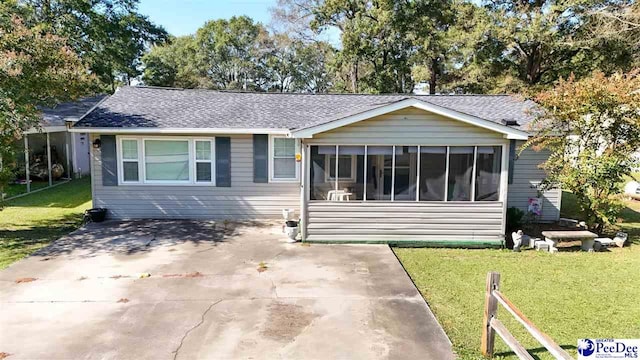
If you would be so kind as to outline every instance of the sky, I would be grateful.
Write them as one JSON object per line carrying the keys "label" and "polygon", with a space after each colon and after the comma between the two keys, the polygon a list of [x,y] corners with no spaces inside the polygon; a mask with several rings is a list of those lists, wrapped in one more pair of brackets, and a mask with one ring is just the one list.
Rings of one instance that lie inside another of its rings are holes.
{"label": "sky", "polygon": [[[207,21],[223,18],[228,19],[232,17],[245,15],[250,17],[255,21],[266,25],[270,24],[271,16],[270,9],[276,6],[278,0],[140,0],[138,9],[140,13],[149,16],[150,20],[156,24],[161,25],[172,35],[179,36],[193,34]],[[328,41],[335,46],[340,46],[340,35],[338,29],[328,28],[318,39]]]}
{"label": "sky", "polygon": [[178,36],[192,34],[208,20],[224,18],[227,19],[236,16],[246,15],[257,21],[267,25],[270,21],[270,8],[276,6],[276,0],[155,0],[141,0],[139,6],[139,12],[150,17],[153,22],[163,26],[170,34]]}

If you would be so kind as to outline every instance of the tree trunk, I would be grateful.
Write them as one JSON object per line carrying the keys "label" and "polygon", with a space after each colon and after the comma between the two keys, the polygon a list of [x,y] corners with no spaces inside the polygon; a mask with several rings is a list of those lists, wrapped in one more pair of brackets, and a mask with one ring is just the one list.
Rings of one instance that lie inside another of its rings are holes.
{"label": "tree trunk", "polygon": [[437,58],[433,58],[431,62],[430,71],[431,74],[429,82],[429,94],[432,94],[430,95],[436,94],[437,77],[438,65],[438,60]]}
{"label": "tree trunk", "polygon": [[537,45],[531,52],[527,59],[527,80],[529,84],[535,84],[540,81],[541,73],[542,54],[541,52],[540,45]]}
{"label": "tree trunk", "polygon": [[358,83],[357,85],[358,79],[358,62],[356,62],[352,65],[351,74],[351,81],[352,93],[357,93],[358,91]]}

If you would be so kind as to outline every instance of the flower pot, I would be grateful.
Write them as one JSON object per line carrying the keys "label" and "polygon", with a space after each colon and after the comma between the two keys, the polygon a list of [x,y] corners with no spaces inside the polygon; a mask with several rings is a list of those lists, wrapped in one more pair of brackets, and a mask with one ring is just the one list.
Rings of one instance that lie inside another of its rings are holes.
{"label": "flower pot", "polygon": [[106,208],[91,208],[93,209],[89,209],[85,212],[89,217],[92,222],[102,222],[104,221],[106,216],[107,210]]}
{"label": "flower pot", "polygon": [[286,221],[284,229],[284,231],[287,236],[291,241],[291,242],[295,242],[297,236],[299,232],[299,228],[298,223],[297,221]]}

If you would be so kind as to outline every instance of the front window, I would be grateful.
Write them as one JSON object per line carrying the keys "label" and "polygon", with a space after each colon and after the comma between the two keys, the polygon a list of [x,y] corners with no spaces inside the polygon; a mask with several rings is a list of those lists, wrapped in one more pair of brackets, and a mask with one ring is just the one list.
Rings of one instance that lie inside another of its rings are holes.
{"label": "front window", "polygon": [[189,156],[189,141],[185,140],[145,140],[144,143],[145,180],[152,181],[188,182],[190,177]]}
{"label": "front window", "polygon": [[353,200],[376,201],[498,201],[500,197],[500,188],[502,164],[502,146],[413,146],[323,145],[310,147],[310,173],[309,182],[310,200],[349,201]]}
{"label": "front window", "polygon": [[160,184],[191,184],[202,183],[211,185],[214,181],[214,139],[187,139],[137,138],[121,138],[119,154],[121,175],[120,180],[123,184],[131,183]]}
{"label": "front window", "polygon": [[292,138],[280,137],[271,137],[271,179],[273,181],[294,181],[298,179],[298,167],[296,157],[296,140]]}

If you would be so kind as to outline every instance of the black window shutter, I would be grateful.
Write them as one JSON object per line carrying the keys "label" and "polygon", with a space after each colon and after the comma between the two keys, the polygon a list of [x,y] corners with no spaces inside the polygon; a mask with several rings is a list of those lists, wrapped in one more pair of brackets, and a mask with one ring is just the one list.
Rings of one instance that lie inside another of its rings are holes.
{"label": "black window shutter", "polygon": [[216,172],[216,186],[221,187],[231,187],[231,156],[230,137],[216,137],[215,140]]}
{"label": "black window shutter", "polygon": [[514,169],[516,154],[516,140],[510,140],[509,149],[509,159],[508,180],[508,184],[512,184],[513,182],[514,173]]}
{"label": "black window shutter", "polygon": [[267,183],[268,181],[269,164],[268,153],[268,135],[264,134],[253,134],[253,148],[254,170],[254,183]]}
{"label": "black window shutter", "polygon": [[101,151],[102,180],[103,186],[117,186],[118,184],[117,162],[116,145],[116,139],[114,135],[100,135]]}

